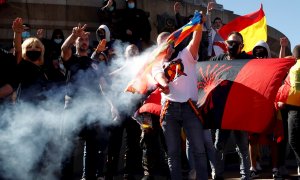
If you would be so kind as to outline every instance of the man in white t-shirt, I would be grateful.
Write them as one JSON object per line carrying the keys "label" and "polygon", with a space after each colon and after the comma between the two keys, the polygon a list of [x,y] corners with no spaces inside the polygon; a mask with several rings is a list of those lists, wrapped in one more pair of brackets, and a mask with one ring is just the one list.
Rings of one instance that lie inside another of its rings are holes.
{"label": "man in white t-shirt", "polygon": [[[197,179],[208,179],[206,154],[203,142],[203,127],[192,108],[190,103],[197,101],[197,84],[196,65],[198,57],[198,51],[202,35],[202,28],[198,28],[193,34],[193,37],[187,47],[174,56],[175,50],[171,44],[167,49],[167,54],[162,63],[155,65],[152,69],[152,75],[159,84],[162,92],[162,104],[161,123],[167,146],[168,154],[168,162],[171,178],[173,180],[182,180],[181,167],[181,128],[183,128],[192,149],[192,153],[194,157],[197,177]],[[170,79],[168,72],[164,68],[171,63],[177,63],[175,70],[176,70],[174,79]],[[169,35],[169,33],[163,32],[157,37],[158,46],[165,41]]]}

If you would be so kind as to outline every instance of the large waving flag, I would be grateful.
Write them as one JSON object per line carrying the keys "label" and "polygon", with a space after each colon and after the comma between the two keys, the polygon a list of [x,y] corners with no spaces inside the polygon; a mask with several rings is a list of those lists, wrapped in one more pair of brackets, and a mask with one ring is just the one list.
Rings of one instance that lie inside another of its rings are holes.
{"label": "large waving flag", "polygon": [[143,66],[142,66],[137,75],[132,81],[130,81],[125,89],[125,91],[134,93],[136,92],[142,94],[146,93],[149,85],[154,84],[156,84],[154,80],[150,75],[152,68],[155,63],[159,63],[162,60],[166,53],[166,50],[169,45],[174,43],[174,47],[175,47],[179,44],[191,33],[198,28],[199,28],[203,27],[199,24],[202,23],[202,15],[197,11],[195,11],[194,16],[187,24],[182,27],[171,34],[169,36],[166,42],[162,44],[157,48],[153,51],[153,52],[149,57],[149,58]]}
{"label": "large waving flag", "polygon": [[281,86],[278,92],[276,99],[277,102],[283,102],[283,103],[295,106],[300,106],[300,60],[297,60],[296,64],[291,68],[289,74],[285,80],[284,84]]}
{"label": "large waving flag", "polygon": [[244,49],[247,53],[252,51],[253,48],[258,41],[261,40],[267,41],[267,24],[265,15],[263,9],[262,4],[261,7],[258,11],[242,16],[238,17],[222,27],[219,31],[220,36],[224,39],[227,39],[228,35],[233,31],[236,31],[241,33],[243,37],[244,41]]}
{"label": "large waving flag", "polygon": [[266,59],[262,60],[256,59],[251,60],[216,61],[200,62],[199,77],[199,97],[198,106],[205,127],[210,128],[216,128],[238,130],[242,130],[260,133],[265,131],[271,124],[275,114],[274,105],[275,99],[277,92],[289,70],[295,62],[294,59]]}

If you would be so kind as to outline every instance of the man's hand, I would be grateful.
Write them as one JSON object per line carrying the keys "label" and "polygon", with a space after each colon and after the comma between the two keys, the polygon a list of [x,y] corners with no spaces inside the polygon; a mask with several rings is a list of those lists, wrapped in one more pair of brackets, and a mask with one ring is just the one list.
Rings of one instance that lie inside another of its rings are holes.
{"label": "man's hand", "polygon": [[44,38],[44,33],[45,35],[44,31],[45,33],[44,29],[38,29],[36,35],[38,39],[40,39]]}
{"label": "man's hand", "polygon": [[283,109],[285,106],[286,105],[282,102],[277,102],[277,105],[278,109]]}
{"label": "man's hand", "polygon": [[22,33],[24,31],[23,22],[22,18],[18,18],[20,17],[17,18],[13,21],[12,28],[15,33]]}
{"label": "man's hand", "polygon": [[289,46],[288,45],[288,39],[286,37],[282,37],[281,39],[280,37],[280,46],[285,47]]}
{"label": "man's hand", "polygon": [[103,7],[100,9],[105,10],[105,8],[108,8],[112,6],[113,4],[113,0],[108,0],[107,4]]}
{"label": "man's hand", "polygon": [[181,3],[180,2],[176,2],[174,5],[174,11],[175,15],[177,12],[178,14],[181,8]]}
{"label": "man's hand", "polygon": [[106,44],[106,40],[104,39],[102,39],[97,46],[96,51],[98,53],[105,51],[107,49]]}
{"label": "man's hand", "polygon": [[215,3],[213,2],[209,2],[207,6],[207,13],[211,12],[214,8]]}
{"label": "man's hand", "polygon": [[163,86],[159,84],[158,85],[159,91],[164,93],[165,94],[169,94],[170,92],[170,90],[168,84],[164,86]]}
{"label": "man's hand", "polygon": [[89,35],[89,32],[85,32],[85,30],[87,26],[85,23],[82,27],[80,23],[79,23],[77,27],[74,27],[72,31],[72,35],[76,37],[76,38],[78,37],[82,37],[86,35]]}

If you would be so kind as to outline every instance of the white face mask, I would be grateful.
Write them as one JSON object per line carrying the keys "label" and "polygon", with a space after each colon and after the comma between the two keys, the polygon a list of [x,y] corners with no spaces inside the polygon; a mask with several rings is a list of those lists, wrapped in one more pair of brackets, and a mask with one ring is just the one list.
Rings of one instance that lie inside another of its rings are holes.
{"label": "white face mask", "polygon": [[62,41],[62,39],[58,38],[56,39],[54,39],[54,41],[56,44],[60,44]]}

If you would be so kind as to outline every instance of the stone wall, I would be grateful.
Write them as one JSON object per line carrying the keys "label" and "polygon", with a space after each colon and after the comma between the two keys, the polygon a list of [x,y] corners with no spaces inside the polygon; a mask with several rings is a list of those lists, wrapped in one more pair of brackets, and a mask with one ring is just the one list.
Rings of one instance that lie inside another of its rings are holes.
{"label": "stone wall", "polygon": [[[95,36],[94,32],[100,23],[98,18],[97,11],[102,4],[104,0],[11,0],[5,5],[0,7],[0,44],[6,47],[11,44],[11,40],[13,36],[11,29],[12,21],[17,17],[22,17],[25,23],[29,23],[32,29],[31,33],[35,34],[37,29],[42,28],[46,30],[46,38],[50,38],[54,29],[59,28],[64,31],[65,36],[68,36],[71,31],[71,29],[79,23],[86,24],[88,25],[87,30],[92,32],[91,39],[95,41]],[[158,24],[157,19],[157,15],[164,15],[170,17],[174,17],[173,8],[174,1],[168,0],[138,0],[138,7],[150,13],[149,19],[152,27],[151,38],[154,43],[157,35],[157,28]],[[271,27],[268,27],[268,42],[271,48],[273,56],[277,56],[280,47],[278,40],[279,38],[285,35]],[[183,2],[183,7],[180,13],[184,16],[192,15],[195,9],[205,12],[206,10],[205,4],[207,4],[207,0],[203,0],[201,4],[196,6],[186,1]],[[224,10],[215,10],[212,15],[212,19],[218,16],[222,18],[225,24],[237,16],[232,11]],[[125,4],[124,0],[117,0],[117,8],[123,8]]]}

